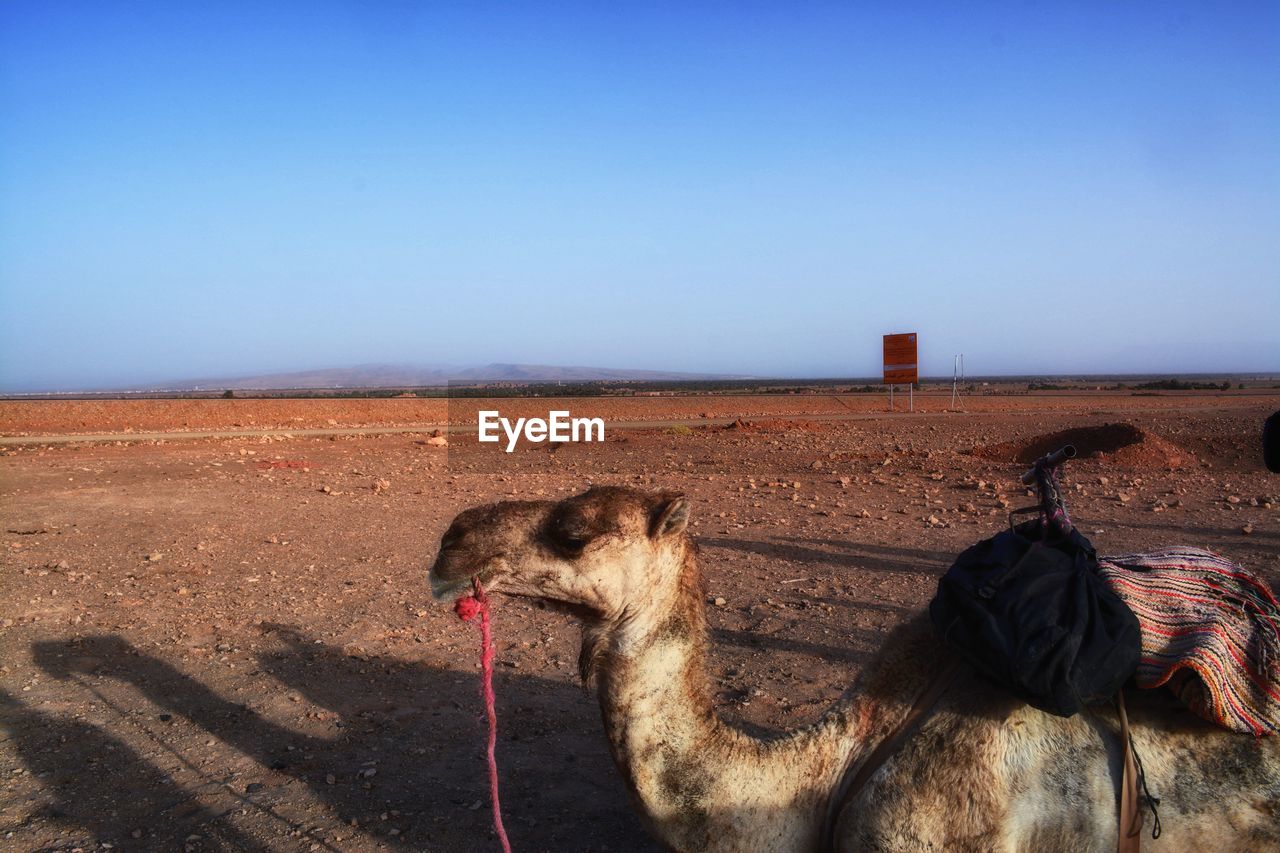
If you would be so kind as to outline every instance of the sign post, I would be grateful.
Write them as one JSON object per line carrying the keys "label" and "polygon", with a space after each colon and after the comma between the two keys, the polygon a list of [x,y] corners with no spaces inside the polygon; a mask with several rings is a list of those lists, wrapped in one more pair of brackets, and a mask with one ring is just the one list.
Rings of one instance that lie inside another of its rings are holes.
{"label": "sign post", "polygon": [[964,370],[964,356],[962,352],[953,357],[953,384],[951,400],[951,411],[958,411],[957,404],[960,394],[959,389],[959,385],[964,382],[965,377]]}
{"label": "sign post", "polygon": [[898,384],[907,384],[909,389],[909,410],[913,412],[913,388],[918,379],[917,334],[913,333],[883,335],[883,384],[889,385],[890,395],[890,409],[893,409],[893,387]]}

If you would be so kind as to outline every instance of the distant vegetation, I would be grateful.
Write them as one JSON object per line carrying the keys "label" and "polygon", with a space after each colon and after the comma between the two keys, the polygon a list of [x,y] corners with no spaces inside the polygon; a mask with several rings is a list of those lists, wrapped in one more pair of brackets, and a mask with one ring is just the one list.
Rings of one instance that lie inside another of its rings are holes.
{"label": "distant vegetation", "polygon": [[[1229,390],[1232,382],[1185,381],[1175,377],[1132,384],[1120,382],[1105,386],[1103,390],[1118,391],[1125,390],[1150,392],[1155,391],[1216,391]],[[1034,380],[1027,383],[1027,391],[1057,391],[1078,390],[1078,386],[1067,385]],[[1238,383],[1237,387],[1242,389],[1246,387],[1244,383]]]}
{"label": "distant vegetation", "polygon": [[[1225,381],[1220,383],[1206,382],[1190,382],[1173,378],[1137,384],[1131,387],[1136,390],[1161,391],[1223,390],[1230,390],[1231,382]],[[1122,383],[1119,387],[1125,387]]]}
{"label": "distant vegetation", "polygon": [[741,394],[804,394],[871,393],[885,390],[881,385],[859,384],[848,379],[818,379],[796,384],[795,380],[727,379],[723,380],[632,381],[543,383],[500,383],[454,386],[448,389],[434,388],[418,391],[419,396],[484,397],[652,396],[676,396],[710,394],[726,395]]}

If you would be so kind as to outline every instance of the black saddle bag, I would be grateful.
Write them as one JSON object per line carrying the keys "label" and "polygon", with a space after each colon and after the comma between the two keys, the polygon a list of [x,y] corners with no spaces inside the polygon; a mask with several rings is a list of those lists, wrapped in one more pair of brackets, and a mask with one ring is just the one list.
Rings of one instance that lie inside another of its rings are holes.
{"label": "black saddle bag", "polygon": [[1140,626],[1135,616],[1098,575],[1096,554],[1088,540],[1072,528],[1064,534],[1038,520],[1026,522],[966,549],[939,582],[937,594],[929,606],[931,619],[948,644],[973,666],[1036,708],[1064,717],[1072,716],[1084,705],[1110,699],[1135,671],[1140,655]]}

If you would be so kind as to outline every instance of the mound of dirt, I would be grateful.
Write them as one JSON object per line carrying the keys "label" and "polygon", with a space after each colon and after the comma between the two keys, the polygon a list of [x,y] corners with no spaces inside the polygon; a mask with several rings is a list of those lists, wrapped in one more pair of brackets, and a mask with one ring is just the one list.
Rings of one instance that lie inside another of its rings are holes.
{"label": "mound of dirt", "polygon": [[1115,423],[1096,426],[1074,428],[1027,438],[973,448],[973,455],[996,461],[1031,464],[1041,457],[1067,444],[1075,445],[1079,458],[1097,458],[1125,467],[1148,467],[1177,468],[1193,461],[1192,454],[1168,440],[1130,424]]}

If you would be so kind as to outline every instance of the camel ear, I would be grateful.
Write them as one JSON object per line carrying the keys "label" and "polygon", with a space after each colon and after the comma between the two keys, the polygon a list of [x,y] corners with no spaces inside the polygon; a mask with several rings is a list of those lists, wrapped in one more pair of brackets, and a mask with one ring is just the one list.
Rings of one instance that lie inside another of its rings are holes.
{"label": "camel ear", "polygon": [[650,537],[656,539],[680,533],[684,531],[688,523],[690,508],[687,500],[680,493],[664,497],[664,501],[660,502],[651,515],[652,521],[650,525]]}

